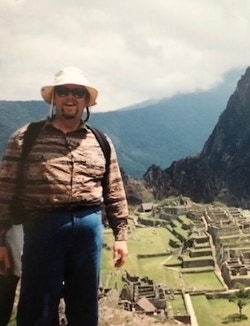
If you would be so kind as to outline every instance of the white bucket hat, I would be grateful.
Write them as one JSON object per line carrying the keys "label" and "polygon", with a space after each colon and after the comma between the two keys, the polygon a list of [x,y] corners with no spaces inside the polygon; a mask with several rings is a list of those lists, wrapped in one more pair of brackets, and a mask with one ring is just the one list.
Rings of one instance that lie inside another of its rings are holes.
{"label": "white bucket hat", "polygon": [[87,89],[90,95],[90,99],[88,105],[88,106],[92,106],[96,104],[96,100],[98,93],[98,91],[94,88],[90,86],[85,74],[79,69],[75,67],[66,67],[61,70],[57,73],[55,75],[54,80],[51,84],[47,86],[43,86],[41,89],[41,94],[44,100],[49,104],[51,104],[53,96],[54,87],[56,86],[68,84],[73,84],[83,86]]}

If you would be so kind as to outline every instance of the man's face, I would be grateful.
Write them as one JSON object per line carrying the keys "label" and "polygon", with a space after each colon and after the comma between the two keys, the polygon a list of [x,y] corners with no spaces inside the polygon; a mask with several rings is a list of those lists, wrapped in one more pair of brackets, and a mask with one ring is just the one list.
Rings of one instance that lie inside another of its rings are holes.
{"label": "man's face", "polygon": [[88,98],[86,89],[82,86],[71,84],[66,84],[64,85],[55,87],[54,103],[56,107],[56,115],[68,120],[81,119],[84,109],[88,104]]}

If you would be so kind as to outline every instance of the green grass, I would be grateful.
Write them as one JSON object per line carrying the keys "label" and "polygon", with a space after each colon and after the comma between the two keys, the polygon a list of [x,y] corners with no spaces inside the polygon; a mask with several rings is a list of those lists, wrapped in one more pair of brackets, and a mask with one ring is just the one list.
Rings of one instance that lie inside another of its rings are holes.
{"label": "green grass", "polygon": [[190,273],[183,273],[183,278],[185,286],[185,289],[206,290],[223,290],[223,286],[216,276],[214,272],[210,270],[210,272]]}
{"label": "green grass", "polygon": [[173,223],[174,223],[175,227],[174,227],[176,231],[177,232],[185,238],[186,238],[189,232],[189,230],[185,230],[183,227],[182,223],[180,222],[176,219],[175,219]]}
{"label": "green grass", "polygon": [[[211,300],[208,300],[213,311],[214,315],[217,319],[218,321],[218,325],[223,325],[232,326],[230,325],[248,326],[250,325],[250,304],[249,304],[243,308],[242,313],[243,319],[239,321],[239,310],[236,304],[228,301],[227,299],[215,299]],[[238,319],[238,324],[237,322]]]}
{"label": "green grass", "polygon": [[196,314],[197,320],[199,325],[204,326],[238,326],[236,325],[243,326],[249,326],[250,322],[250,304],[243,308],[243,319],[239,321],[238,309],[237,304],[231,303],[226,299],[209,299],[211,300],[206,299],[205,295],[199,295],[197,296],[191,296],[192,301],[194,309]]}
{"label": "green grass", "polygon": [[182,315],[187,314],[186,308],[183,297],[182,295],[174,295],[174,299],[172,300],[171,301],[171,305],[173,310],[175,314],[180,314]]}
{"label": "green grass", "polygon": [[[139,276],[147,276],[151,278],[163,281],[164,277],[165,269],[161,264],[167,259],[167,251],[171,249],[168,244],[170,238],[175,239],[175,238],[167,229],[163,228],[146,227],[144,228],[137,228],[133,233],[129,235],[128,243],[129,253],[126,264],[123,268],[128,270],[130,274],[135,274]],[[112,259],[112,250],[108,250],[104,248],[103,251],[102,263],[101,278],[102,283],[104,283],[110,273],[115,271]],[[105,230],[104,235],[104,240],[105,244],[112,248],[113,242],[113,236],[111,232]],[[146,258],[138,259],[137,255],[156,254],[158,253],[162,253],[166,254],[166,257]]]}
{"label": "green grass", "polygon": [[171,249],[168,245],[169,239],[176,239],[168,230],[164,228],[150,227],[146,227],[144,228],[139,228],[129,236],[128,244],[130,251],[135,252],[138,254],[148,254],[161,253],[166,252],[167,249]]}
{"label": "green grass", "polygon": [[[147,276],[152,279],[157,283],[164,283],[169,287],[175,289],[179,289],[184,287],[188,289],[206,290],[213,289],[211,290],[223,289],[222,285],[214,273],[213,270],[204,272],[204,270],[200,267],[200,273],[180,273],[181,269],[177,266],[169,266],[167,267],[162,264],[165,262],[171,264],[178,263],[179,261],[175,255],[167,255],[167,251],[172,249],[168,246],[169,239],[176,239],[171,232],[165,228],[144,227],[146,228],[137,228],[133,233],[129,235],[128,245],[129,249],[129,255],[126,263],[122,270],[116,271],[113,266],[112,257],[112,250],[104,249],[101,274],[102,285],[109,284],[110,286],[116,283],[120,284],[118,275],[121,275],[124,269],[128,270],[130,274],[142,277]],[[106,230],[104,234],[104,241],[111,249],[113,244],[113,236],[111,232]],[[138,254],[144,255],[149,254],[156,254],[159,253],[166,253],[166,256],[162,257],[138,258]],[[207,257],[200,257],[200,259],[204,259]]]}
{"label": "green grass", "polygon": [[171,289],[180,289],[184,287],[184,284],[181,273],[180,274],[179,269],[175,268],[166,268],[165,271],[165,278],[167,287]]}
{"label": "green grass", "polygon": [[190,218],[189,218],[185,215],[179,215],[178,218],[179,220],[186,224],[191,224],[191,222]]}
{"label": "green grass", "polygon": [[218,322],[217,318],[214,314],[214,312],[205,295],[193,295],[195,296],[191,296],[191,298],[194,310],[196,314],[197,321],[200,326],[217,326],[221,325]]}
{"label": "green grass", "polygon": [[140,269],[140,275],[148,276],[150,270],[150,278],[151,278],[157,283],[165,283],[166,285],[167,280],[165,268],[162,264],[165,261],[166,257],[153,257],[155,258],[145,259],[140,259],[138,262]]}

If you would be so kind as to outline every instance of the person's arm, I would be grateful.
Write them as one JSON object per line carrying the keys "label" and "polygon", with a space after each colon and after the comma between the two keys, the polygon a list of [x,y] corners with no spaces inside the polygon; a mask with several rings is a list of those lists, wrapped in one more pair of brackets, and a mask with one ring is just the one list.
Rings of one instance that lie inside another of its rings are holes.
{"label": "person's arm", "polygon": [[6,274],[11,267],[9,251],[6,245],[5,239],[5,235],[7,231],[11,228],[12,223],[10,213],[10,204],[13,197],[15,193],[16,186],[17,172],[20,165],[20,160],[21,146],[20,146],[22,139],[19,131],[16,131],[10,138],[7,144],[3,159],[1,163],[0,176],[0,274]]}
{"label": "person's arm", "polygon": [[128,255],[127,237],[128,221],[128,206],[124,187],[123,182],[114,147],[109,138],[111,153],[111,157],[108,176],[107,181],[106,187],[104,192],[105,196],[104,200],[105,206],[106,215],[109,222],[110,227],[112,228],[115,240],[113,248],[113,255],[114,263],[115,267],[121,267],[125,262]]}
{"label": "person's arm", "polygon": [[11,267],[10,258],[9,254],[5,241],[5,234],[6,233],[2,232],[0,234],[0,275],[6,275]]}

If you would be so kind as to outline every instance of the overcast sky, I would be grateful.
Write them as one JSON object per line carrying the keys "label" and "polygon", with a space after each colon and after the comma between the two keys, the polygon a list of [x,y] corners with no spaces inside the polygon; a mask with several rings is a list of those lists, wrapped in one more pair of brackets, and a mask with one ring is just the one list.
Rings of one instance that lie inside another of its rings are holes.
{"label": "overcast sky", "polygon": [[208,89],[223,81],[224,73],[232,69],[250,66],[250,0],[244,0],[87,0],[0,0],[0,100],[41,100],[40,88],[53,80],[54,74],[64,66],[77,66],[85,71],[92,85],[99,90],[98,103],[95,110],[113,110],[153,98],[168,97],[178,93],[184,93]]}

